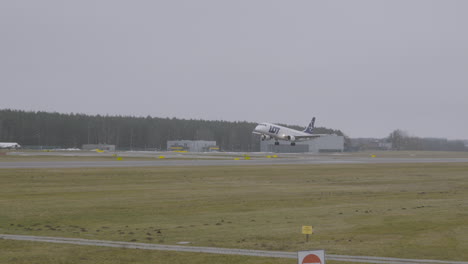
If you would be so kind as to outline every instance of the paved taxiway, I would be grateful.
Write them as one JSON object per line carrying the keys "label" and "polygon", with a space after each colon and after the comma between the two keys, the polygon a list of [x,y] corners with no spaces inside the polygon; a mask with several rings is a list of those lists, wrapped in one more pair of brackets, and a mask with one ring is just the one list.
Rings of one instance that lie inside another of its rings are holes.
{"label": "paved taxiway", "polygon": [[[112,241],[94,240],[74,238],[33,236],[17,235],[0,234],[0,239],[31,241],[64,244],[87,245],[120,248],[140,249],[147,250],[156,250],[203,253],[252,256],[262,257],[283,258],[288,258],[297,259],[297,252],[272,251],[237,249],[222,248],[206,247],[184,246],[141,243],[130,242]],[[420,263],[443,264],[468,264],[468,262],[458,261],[437,260],[419,259],[407,259],[382,257],[360,256],[356,256],[336,255],[326,254],[326,260],[366,263],[387,264],[413,264]]]}
{"label": "paved taxiway", "polygon": [[298,157],[290,158],[252,159],[248,160],[220,159],[158,159],[146,161],[55,161],[38,161],[32,162],[26,161],[4,162],[0,162],[0,169],[13,168],[75,168],[98,167],[147,167],[170,166],[236,166],[240,165],[244,166],[251,165],[296,165],[319,164],[377,164],[400,163],[468,163],[468,158],[366,158],[344,157],[324,157],[318,156],[316,157]]}

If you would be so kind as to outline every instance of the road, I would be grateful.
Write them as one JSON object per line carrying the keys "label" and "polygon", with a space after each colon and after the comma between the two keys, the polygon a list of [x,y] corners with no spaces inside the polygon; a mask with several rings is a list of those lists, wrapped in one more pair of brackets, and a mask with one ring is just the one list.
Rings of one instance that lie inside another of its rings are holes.
{"label": "road", "polygon": [[[278,258],[288,258],[297,259],[297,252],[268,251],[256,250],[236,249],[205,247],[152,244],[114,241],[96,240],[81,239],[75,238],[53,237],[32,236],[0,234],[0,239],[31,241],[64,244],[99,246],[119,248],[168,251],[191,252],[203,253],[252,256]],[[350,262],[389,264],[415,264],[419,263],[438,264],[468,264],[468,262],[458,261],[431,260],[423,259],[406,259],[381,257],[359,256],[333,255],[326,253],[326,260]]]}

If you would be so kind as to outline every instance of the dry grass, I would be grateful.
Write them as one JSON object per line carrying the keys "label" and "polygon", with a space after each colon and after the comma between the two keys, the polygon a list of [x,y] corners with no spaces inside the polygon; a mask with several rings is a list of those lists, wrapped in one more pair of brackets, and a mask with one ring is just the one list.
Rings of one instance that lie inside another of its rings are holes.
{"label": "dry grass", "polygon": [[[330,254],[364,255],[468,261],[468,164],[447,164],[320,165],[282,166],[151,168],[85,169],[0,169],[0,233],[56,236],[172,244],[182,241],[191,241],[192,245],[237,248],[292,251],[323,248]],[[0,263],[30,263],[24,260],[40,254],[46,263],[75,263],[73,255],[89,253],[89,259],[78,263],[115,263],[125,259],[122,263],[150,263],[144,258],[127,261],[136,254],[131,250],[49,245],[40,243],[14,242],[14,248],[10,247],[11,241],[0,241]],[[148,252],[137,251],[150,259],[172,256],[176,264],[190,259],[193,263],[219,263],[221,258],[225,263],[295,263],[294,260],[270,260],[221,256],[207,256],[203,254]],[[302,224],[315,226],[311,241],[307,245],[300,231]],[[65,250],[53,250],[64,246]]]}

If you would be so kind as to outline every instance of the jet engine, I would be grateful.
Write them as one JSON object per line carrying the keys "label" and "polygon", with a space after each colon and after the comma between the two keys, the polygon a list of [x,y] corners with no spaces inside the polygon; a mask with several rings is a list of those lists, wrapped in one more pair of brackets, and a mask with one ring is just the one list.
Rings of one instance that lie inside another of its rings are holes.
{"label": "jet engine", "polygon": [[291,143],[290,144],[291,146],[295,146],[296,145],[295,140],[297,139],[293,136],[289,136],[287,137],[288,139]]}
{"label": "jet engine", "polygon": [[261,137],[262,142],[263,141],[266,140],[270,140],[272,137],[268,135],[264,135],[264,133]]}

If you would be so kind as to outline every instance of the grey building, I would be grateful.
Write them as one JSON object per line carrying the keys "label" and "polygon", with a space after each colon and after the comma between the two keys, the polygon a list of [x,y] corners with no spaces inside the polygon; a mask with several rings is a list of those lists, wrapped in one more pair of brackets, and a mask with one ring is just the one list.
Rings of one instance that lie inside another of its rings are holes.
{"label": "grey building", "polygon": [[220,149],[216,146],[216,141],[194,140],[175,140],[173,141],[167,141],[167,150],[170,151],[180,151],[199,152],[203,152],[216,151]]}
{"label": "grey building", "polygon": [[333,152],[343,152],[344,148],[344,137],[335,135],[330,135],[324,136],[305,141],[296,141],[296,146],[291,146],[289,141],[279,141],[280,145],[275,145],[275,140],[269,140],[261,141],[260,146],[260,151],[263,152],[291,153],[299,153],[310,152],[314,153]]}

